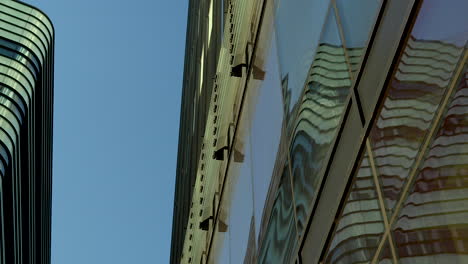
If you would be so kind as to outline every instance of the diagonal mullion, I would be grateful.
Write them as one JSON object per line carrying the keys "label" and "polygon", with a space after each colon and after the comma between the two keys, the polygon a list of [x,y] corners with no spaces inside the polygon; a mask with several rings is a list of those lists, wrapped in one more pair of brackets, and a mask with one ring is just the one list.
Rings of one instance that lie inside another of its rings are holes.
{"label": "diagonal mullion", "polygon": [[[420,150],[416,160],[407,179],[407,181],[402,191],[401,192],[402,194],[400,198],[394,208],[392,216],[389,223],[390,227],[393,225],[398,215],[402,205],[407,196],[410,187],[412,182],[418,171],[420,165],[425,155],[427,149],[432,141],[432,137],[440,122],[443,114],[447,106],[449,100],[456,85],[463,68],[468,59],[468,50],[465,50],[463,56],[458,65],[455,73],[453,77],[448,90],[444,96],[442,103],[438,109],[436,116],[433,122]],[[385,232],[374,256],[372,263],[376,262],[384,243],[385,239],[390,234],[390,230],[388,228]]]}
{"label": "diagonal mullion", "polygon": [[[349,78],[351,82],[351,86],[349,86],[354,88],[351,91],[353,99],[357,104],[360,113],[362,112],[362,109],[360,101],[357,93],[354,87],[355,87],[355,77],[352,72],[351,65],[350,56],[349,56],[347,47],[346,43],[346,39],[344,33],[343,26],[342,28],[341,18],[336,4],[336,0],[332,0],[332,7],[334,11],[335,17],[335,22],[337,26],[340,37],[344,55],[348,70]],[[360,114],[361,121],[363,125],[365,123],[364,116]]]}
{"label": "diagonal mullion", "polygon": [[[381,187],[380,188],[380,183],[378,179],[378,173],[376,167],[372,149],[371,144],[369,138],[367,138],[366,141],[366,145],[368,156],[369,161],[372,171],[375,187],[377,193],[382,216],[385,227],[385,232],[390,231],[390,227],[387,214]],[[389,232],[389,243],[392,254],[392,258],[394,263],[398,263],[396,256],[396,253],[393,241],[393,237]]]}
{"label": "diagonal mullion", "polygon": [[[378,180],[377,171],[369,139],[367,139],[366,144],[368,155],[369,161],[371,166],[374,182],[375,188],[377,192],[378,198],[382,216],[384,220],[385,232],[386,233],[390,230],[390,226],[388,220],[386,209],[384,202],[380,184]],[[336,4],[336,0],[332,0],[332,7],[334,11],[336,23],[342,43],[344,56],[347,66],[350,80],[353,82],[355,78],[352,73],[351,67],[351,63],[349,55],[347,50],[346,41],[343,30],[340,15],[337,8]],[[394,245],[392,236],[390,234],[389,238],[390,250],[391,248],[393,262],[397,263],[396,253]],[[352,90],[352,95],[357,103],[358,101],[357,94]]]}
{"label": "diagonal mullion", "polygon": [[341,41],[341,43],[343,47],[344,56],[345,58],[348,70],[348,74],[349,74],[351,80],[355,79],[354,78],[352,74],[351,68],[351,64],[349,56],[347,50],[346,46],[346,42],[343,29],[342,28],[341,20],[340,17],[337,6],[336,5],[336,1],[334,0],[332,2],[332,6],[335,16],[335,22],[337,26],[339,33]]}

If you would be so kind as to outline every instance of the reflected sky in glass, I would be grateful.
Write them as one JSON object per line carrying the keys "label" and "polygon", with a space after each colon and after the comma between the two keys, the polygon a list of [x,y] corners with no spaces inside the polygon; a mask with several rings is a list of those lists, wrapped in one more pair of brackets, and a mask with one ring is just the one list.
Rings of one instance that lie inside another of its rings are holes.
{"label": "reflected sky in glass", "polygon": [[303,0],[292,1],[286,0],[279,0],[274,3],[276,3],[275,26],[277,35],[276,35],[282,80],[288,74],[288,85],[291,92],[291,107],[296,103],[300,96],[311,64],[313,60],[327,12],[329,4],[329,0],[319,0],[315,1]]}
{"label": "reflected sky in glass", "polygon": [[283,118],[283,106],[277,56],[276,44],[272,42],[266,59],[265,72],[265,80],[260,84],[257,102],[253,116],[251,137],[252,143],[253,175],[255,215],[255,229],[257,238],[260,230],[260,225],[269,187],[279,148]]}
{"label": "reflected sky in glass", "polygon": [[452,0],[441,1],[431,0],[429,1],[425,1],[421,8],[418,18],[412,31],[413,36],[418,39],[433,40],[437,40],[454,44],[458,46],[463,46],[466,44],[468,33],[468,17],[466,14],[466,10],[468,10],[468,1]]}

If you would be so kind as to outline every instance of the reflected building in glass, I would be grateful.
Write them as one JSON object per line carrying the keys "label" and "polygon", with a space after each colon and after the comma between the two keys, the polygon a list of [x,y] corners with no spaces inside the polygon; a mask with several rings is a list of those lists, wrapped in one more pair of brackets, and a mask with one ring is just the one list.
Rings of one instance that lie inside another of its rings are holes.
{"label": "reflected building in glass", "polygon": [[461,0],[440,1],[436,0],[347,0],[255,1],[221,1],[220,43],[204,127],[200,135],[202,142],[197,158],[186,222],[173,228],[184,228],[184,240],[178,245],[182,248],[177,263],[468,263],[468,16],[464,15],[468,2]]}
{"label": "reflected building in glass", "polygon": [[52,23],[43,12],[22,2],[1,0],[0,5],[0,213],[0,263],[50,263],[51,231],[52,151],[53,105],[54,39],[54,31]]}

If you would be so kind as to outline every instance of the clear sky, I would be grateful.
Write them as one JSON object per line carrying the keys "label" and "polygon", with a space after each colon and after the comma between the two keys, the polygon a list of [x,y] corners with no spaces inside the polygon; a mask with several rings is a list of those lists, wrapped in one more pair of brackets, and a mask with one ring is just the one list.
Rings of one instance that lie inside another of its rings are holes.
{"label": "clear sky", "polygon": [[56,29],[55,62],[54,164],[53,177],[52,264],[157,263],[169,262],[176,160],[187,12],[187,0],[162,1],[158,0],[78,0],[26,0],[47,13],[52,20]]}

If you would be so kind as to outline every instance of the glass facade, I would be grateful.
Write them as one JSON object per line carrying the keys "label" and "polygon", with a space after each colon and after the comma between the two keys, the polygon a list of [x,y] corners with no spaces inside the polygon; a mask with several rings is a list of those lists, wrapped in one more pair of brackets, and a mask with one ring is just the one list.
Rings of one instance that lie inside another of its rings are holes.
{"label": "glass facade", "polygon": [[[215,181],[208,196],[209,213],[188,222],[198,230],[187,236],[181,263],[463,263],[468,261],[468,210],[467,205],[468,139],[465,135],[468,130],[468,93],[468,20],[464,14],[468,4],[462,0],[438,1],[434,0],[414,1],[352,0],[303,0],[295,1],[277,0],[273,1],[254,1],[260,8],[247,10],[247,1],[229,2],[226,7],[223,42],[217,76],[229,71],[230,76],[214,85],[225,95],[221,99],[214,93],[210,105],[220,106],[215,119],[226,123],[215,127],[207,123],[206,142],[215,141],[213,159],[204,160],[212,170],[204,171],[203,179]],[[244,44],[246,48],[241,76],[231,74],[239,52],[230,52],[230,47]],[[363,80],[375,78],[375,85],[364,88],[376,94],[375,98],[360,96]],[[221,138],[228,142],[222,159],[215,158],[221,145],[215,143]],[[334,199],[323,200],[325,190],[331,190],[335,184],[337,189]],[[201,253],[194,253],[193,239],[199,237],[204,241],[196,247]],[[224,64],[223,54],[233,54],[229,64]],[[209,223],[205,231],[196,228],[200,222]],[[345,148],[347,137],[358,147]],[[395,47],[385,51],[383,43],[391,43]],[[399,31],[395,36],[382,33],[388,30]],[[254,33],[240,41],[243,31]],[[230,11],[242,18],[230,20]],[[308,262],[307,252],[313,252],[313,261]],[[381,63],[375,63],[375,57],[383,58]],[[310,240],[316,243],[312,251]],[[203,196],[194,196],[193,202]],[[380,72],[379,77],[371,72]]]}
{"label": "glass facade", "polygon": [[[468,219],[466,214],[468,207],[466,179],[468,162],[466,130],[468,111],[466,98],[467,80],[467,62],[468,20],[460,21],[459,16],[464,17],[462,9],[468,7],[464,1],[454,1],[450,3],[428,0],[422,3],[416,21],[407,40],[395,73],[388,85],[382,107],[367,140],[367,149],[342,212],[327,254],[326,263],[354,263],[378,260],[383,263],[463,263],[467,261]],[[356,197],[355,193],[365,171],[371,185],[364,189],[374,194]],[[446,27],[445,31],[434,31],[434,24]]]}
{"label": "glass facade", "polygon": [[54,29],[49,19],[40,11],[26,4],[16,1],[0,1],[0,216],[0,263],[50,263],[51,202],[52,152],[53,94]]}

